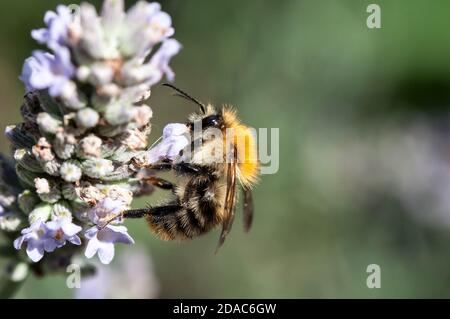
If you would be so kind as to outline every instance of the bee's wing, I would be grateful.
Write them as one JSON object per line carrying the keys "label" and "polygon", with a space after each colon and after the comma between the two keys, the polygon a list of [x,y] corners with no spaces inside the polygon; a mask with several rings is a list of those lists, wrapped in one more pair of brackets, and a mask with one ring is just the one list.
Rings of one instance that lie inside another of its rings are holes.
{"label": "bee's wing", "polygon": [[243,206],[244,230],[245,232],[249,232],[252,226],[254,210],[253,200],[251,188],[243,187],[243,196],[244,194]]}
{"label": "bee's wing", "polygon": [[224,214],[224,220],[222,226],[222,230],[217,248],[216,253],[224,243],[227,236],[231,230],[235,215],[236,197],[236,181],[237,161],[235,157],[236,153],[236,151],[231,162],[227,164],[227,187],[225,199]]}

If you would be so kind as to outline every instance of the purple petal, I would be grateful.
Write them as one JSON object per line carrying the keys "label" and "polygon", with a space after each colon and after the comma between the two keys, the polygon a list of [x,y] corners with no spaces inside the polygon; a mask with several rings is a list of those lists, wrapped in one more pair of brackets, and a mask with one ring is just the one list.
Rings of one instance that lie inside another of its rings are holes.
{"label": "purple petal", "polygon": [[41,29],[33,30],[31,34],[33,39],[35,39],[38,43],[42,44],[46,43],[49,39],[49,33],[47,29],[43,28]]}
{"label": "purple petal", "polygon": [[158,144],[149,151],[148,156],[150,163],[153,163],[163,159],[167,159],[174,160],[186,146],[190,143],[187,137],[184,135],[188,130],[187,126],[183,124],[168,124],[164,129],[163,136],[163,141]]}
{"label": "purple petal", "polygon": [[35,40],[41,44],[47,44],[49,48],[50,48],[56,51],[63,45],[67,42],[68,34],[68,27],[72,20],[71,10],[65,6],[61,5],[57,7],[56,12],[48,11],[45,15],[44,21],[47,26],[47,28],[35,30],[32,32],[32,36]]}
{"label": "purple petal", "polygon": [[94,238],[90,239],[87,245],[85,252],[85,256],[90,259],[91,258],[96,254],[99,248],[100,242],[96,239],[98,238]]}
{"label": "purple petal", "polygon": [[53,66],[55,69],[55,73],[62,75],[68,78],[72,77],[73,76],[75,72],[75,68],[72,63],[71,61],[71,57],[70,52],[67,48],[60,48],[55,55],[55,62]]}
{"label": "purple petal", "polygon": [[72,236],[66,239],[69,241],[69,242],[75,245],[81,245],[81,240],[79,236],[75,235],[76,236]]}
{"label": "purple petal", "polygon": [[153,15],[151,19],[151,24],[157,24],[159,27],[167,30],[163,36],[165,38],[171,37],[174,33],[174,29],[172,27],[171,29],[172,21],[170,15],[165,12],[160,11]]}
{"label": "purple petal", "polygon": [[25,239],[24,236],[21,236],[19,237],[15,240],[14,241],[13,245],[16,250],[20,250],[22,246]]}
{"label": "purple petal", "polygon": [[128,234],[127,229],[125,226],[118,226],[108,225],[107,227],[99,231],[98,235],[97,233],[97,238],[102,242],[111,243],[115,243],[134,244],[134,241],[130,235]]}
{"label": "purple petal", "polygon": [[155,84],[160,81],[164,73],[169,81],[173,81],[174,77],[174,74],[172,70],[169,66],[169,63],[173,56],[175,56],[181,49],[181,44],[177,41],[173,39],[169,39],[164,41],[162,45],[158,51],[154,54],[150,61],[150,63],[156,70],[153,76],[149,79],[150,85]]}
{"label": "purple petal", "polygon": [[43,257],[44,253],[44,249],[41,247],[34,247],[30,245],[29,244],[26,251],[28,256],[33,262],[37,262],[41,260]]}
{"label": "purple petal", "polygon": [[91,240],[95,238],[96,237],[98,232],[99,232],[99,230],[97,226],[95,226],[91,228],[86,231],[84,235],[87,239]]}
{"label": "purple petal", "polygon": [[57,247],[58,249],[58,245],[55,239],[54,238],[50,238],[45,240],[42,242],[43,249],[47,252],[53,252]]}
{"label": "purple petal", "polygon": [[166,125],[163,131],[163,137],[166,138],[170,137],[175,135],[176,136],[182,135],[188,133],[189,131],[188,127],[184,124],[177,123],[174,123]]}
{"label": "purple petal", "polygon": [[166,156],[168,159],[172,160],[179,156],[181,150],[182,150],[189,144],[189,140],[184,136],[177,136],[179,137],[174,137],[166,141],[169,145]]}
{"label": "purple petal", "polygon": [[47,11],[44,17],[44,20],[45,24],[49,24],[53,19],[57,18],[57,14],[53,11]]}
{"label": "purple petal", "polygon": [[24,82],[27,90],[30,91],[36,89],[43,89],[49,86],[53,79],[52,75],[49,71],[47,66],[44,67],[42,61],[40,62],[36,56],[32,56],[25,61],[20,79]]}
{"label": "purple petal", "polygon": [[74,76],[75,69],[71,62],[70,53],[67,48],[62,48],[54,55],[41,51],[35,51],[32,56],[25,61],[20,79],[23,81],[28,91],[36,89],[45,89],[50,88],[50,94],[53,96],[59,96],[63,87]]}
{"label": "purple petal", "polygon": [[111,264],[109,263],[113,260],[115,253],[115,251],[114,244],[111,243],[105,244],[106,243],[102,244],[99,250],[98,251],[99,258],[102,263],[105,264]]}
{"label": "purple petal", "polygon": [[61,228],[65,234],[66,235],[69,237],[71,237],[75,235],[81,231],[82,229],[82,227],[76,225],[70,222],[63,222]]}

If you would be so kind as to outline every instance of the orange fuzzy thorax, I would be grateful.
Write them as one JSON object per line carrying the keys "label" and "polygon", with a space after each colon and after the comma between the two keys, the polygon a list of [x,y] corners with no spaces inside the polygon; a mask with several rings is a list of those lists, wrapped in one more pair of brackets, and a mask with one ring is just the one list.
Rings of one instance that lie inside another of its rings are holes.
{"label": "orange fuzzy thorax", "polygon": [[[259,164],[256,138],[252,132],[247,126],[243,125],[237,117],[235,111],[229,107],[223,107],[222,114],[227,130],[231,129],[232,144],[237,149],[238,169],[238,177],[244,187],[251,187],[256,183],[258,178],[260,165]],[[223,139],[229,138],[230,134],[225,134]],[[226,146],[226,139],[225,141],[224,140]]]}

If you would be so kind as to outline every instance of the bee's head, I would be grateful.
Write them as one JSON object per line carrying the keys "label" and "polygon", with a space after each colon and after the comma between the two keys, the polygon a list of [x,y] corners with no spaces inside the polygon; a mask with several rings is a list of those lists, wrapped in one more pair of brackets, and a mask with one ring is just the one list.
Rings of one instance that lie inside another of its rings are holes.
{"label": "bee's head", "polygon": [[196,128],[200,128],[204,131],[210,128],[214,128],[224,130],[228,127],[233,126],[237,121],[235,113],[232,109],[228,107],[224,107],[221,112],[217,112],[215,108],[211,104],[206,105],[199,101],[180,89],[170,84],[165,84],[163,85],[173,89],[177,92],[176,95],[186,99],[194,103],[199,107],[199,111],[195,113],[190,116],[186,125],[192,130]]}
{"label": "bee's head", "polygon": [[225,129],[225,122],[222,113],[217,113],[213,106],[209,105],[205,107],[205,113],[201,112],[195,113],[190,116],[187,125],[190,129],[199,128],[204,131],[210,128],[214,128],[222,130]]}

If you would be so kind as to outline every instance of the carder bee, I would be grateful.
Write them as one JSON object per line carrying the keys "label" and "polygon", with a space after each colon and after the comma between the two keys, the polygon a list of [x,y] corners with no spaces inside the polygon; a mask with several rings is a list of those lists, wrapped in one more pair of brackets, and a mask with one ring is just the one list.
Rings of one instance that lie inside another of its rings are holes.
{"label": "carder bee", "polygon": [[257,181],[260,173],[260,166],[257,154],[256,138],[251,129],[240,122],[235,112],[231,107],[225,106],[218,111],[210,104],[206,105],[179,89],[169,84],[164,84],[175,90],[177,95],[195,103],[200,109],[188,117],[187,130],[191,143],[181,151],[177,159],[170,161],[161,161],[145,167],[158,171],[167,170],[174,171],[177,178],[176,185],[162,179],[154,177],[149,179],[152,185],[173,191],[174,198],[160,205],[141,209],[129,210],[122,213],[122,218],[145,218],[153,232],[160,238],[164,240],[182,240],[191,239],[208,232],[217,226],[222,225],[222,229],[217,249],[221,247],[230,231],[235,217],[238,183],[241,187],[243,195],[243,209],[244,229],[247,233],[251,227],[253,219],[253,203],[251,190]]}

